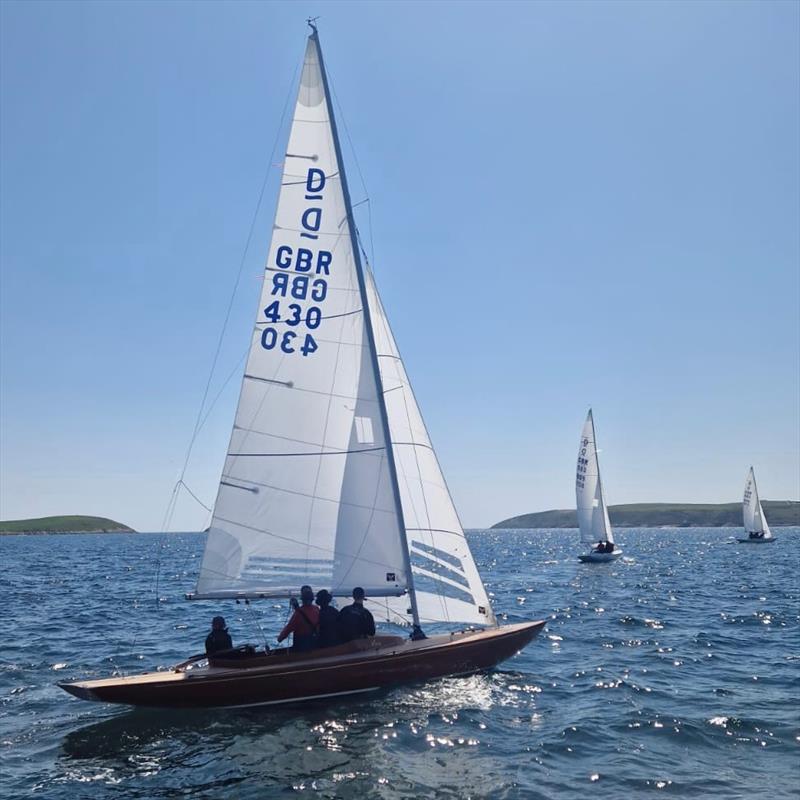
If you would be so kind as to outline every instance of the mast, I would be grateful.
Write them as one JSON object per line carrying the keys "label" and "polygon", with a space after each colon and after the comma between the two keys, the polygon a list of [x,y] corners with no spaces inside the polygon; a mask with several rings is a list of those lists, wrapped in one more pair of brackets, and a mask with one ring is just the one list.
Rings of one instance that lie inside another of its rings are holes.
{"label": "mast", "polygon": [[413,623],[412,638],[424,638],[420,625],[408,542],[397,473],[380,368],[374,334],[354,216],[335,117],[332,98],[315,20],[310,18],[306,21],[312,30],[311,37],[315,43],[318,55],[326,103],[344,199],[349,234],[353,247],[352,247],[372,365],[377,389],[377,395],[392,490],[395,502],[395,509],[403,539],[402,548]]}

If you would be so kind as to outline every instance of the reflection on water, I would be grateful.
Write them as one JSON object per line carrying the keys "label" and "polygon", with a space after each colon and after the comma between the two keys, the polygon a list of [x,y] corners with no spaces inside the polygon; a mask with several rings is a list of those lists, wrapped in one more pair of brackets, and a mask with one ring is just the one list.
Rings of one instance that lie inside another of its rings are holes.
{"label": "reflection on water", "polygon": [[[288,787],[320,797],[364,797],[376,791],[392,797],[493,796],[507,786],[492,758],[478,749],[487,725],[480,718],[498,703],[523,708],[527,703],[519,698],[535,693],[535,687],[515,686],[507,693],[505,675],[482,675],[441,681],[382,693],[367,700],[331,705],[322,702],[267,710],[203,711],[166,712],[139,710],[112,716],[65,734],[59,755],[65,783],[97,781],[107,784],[129,783],[134,778],[152,778],[168,767],[168,784],[211,794],[223,786],[237,784],[236,797],[263,797],[264,786]],[[216,772],[224,763],[225,774]]]}
{"label": "reflection on water", "polygon": [[[800,655],[799,592],[795,578],[800,561],[800,535],[784,533],[769,556],[757,548],[730,546],[728,532],[700,530],[675,532],[670,546],[661,532],[622,532],[626,557],[606,566],[578,564],[574,537],[564,532],[485,532],[471,537],[477,558],[499,613],[510,620],[547,617],[549,627],[531,646],[494,672],[297,706],[201,711],[126,711],[71,699],[54,685],[59,680],[164,667],[197,650],[216,604],[182,602],[202,547],[201,535],[174,536],[166,542],[161,603],[152,600],[152,566],[160,539],[152,535],[0,538],[0,558],[11,567],[1,576],[17,638],[9,643],[0,666],[0,797],[37,795],[53,800],[80,798],[264,798],[293,795],[320,798],[561,798],[644,796],[663,793],[702,797],[763,796],[791,798],[797,777],[800,737],[794,687]],[[285,620],[286,608],[274,605],[224,608],[237,641],[261,641],[261,627],[273,637]]]}

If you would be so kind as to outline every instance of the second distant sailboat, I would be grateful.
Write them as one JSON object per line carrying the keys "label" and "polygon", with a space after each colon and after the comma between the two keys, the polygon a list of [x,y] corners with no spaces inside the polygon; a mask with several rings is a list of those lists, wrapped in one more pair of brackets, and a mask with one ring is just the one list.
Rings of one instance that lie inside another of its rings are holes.
{"label": "second distant sailboat", "polygon": [[769,527],[760,502],[753,468],[751,465],[747,478],[744,492],[743,505],[744,528],[747,538],[737,540],[742,543],[770,543],[776,541]]}
{"label": "second distant sailboat", "polygon": [[589,553],[579,555],[579,559],[584,562],[608,562],[618,558],[623,553],[615,544],[603,493],[598,461],[593,416],[590,408],[583,429],[578,454],[576,476],[576,496],[578,521],[582,542],[594,545]]}

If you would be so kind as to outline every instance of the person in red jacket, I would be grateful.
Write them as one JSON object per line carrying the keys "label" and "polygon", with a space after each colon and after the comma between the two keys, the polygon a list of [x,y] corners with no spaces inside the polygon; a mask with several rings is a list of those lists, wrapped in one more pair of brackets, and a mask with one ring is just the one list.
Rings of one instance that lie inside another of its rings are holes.
{"label": "person in red jacket", "polygon": [[317,644],[319,625],[319,610],[314,604],[314,594],[311,586],[305,585],[301,587],[301,605],[295,605],[295,609],[289,621],[277,637],[279,643],[288,637],[290,633],[294,635],[292,649],[297,652],[312,650]]}

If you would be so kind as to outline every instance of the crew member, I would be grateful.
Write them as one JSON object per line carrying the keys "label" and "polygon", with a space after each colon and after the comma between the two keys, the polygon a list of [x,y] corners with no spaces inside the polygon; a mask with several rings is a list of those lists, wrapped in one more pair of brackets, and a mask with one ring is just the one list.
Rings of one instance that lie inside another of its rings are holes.
{"label": "crew member", "polygon": [[281,642],[288,637],[290,633],[294,635],[292,649],[297,652],[312,650],[317,644],[319,625],[319,609],[314,606],[314,594],[311,586],[303,585],[300,593],[301,605],[295,605],[294,611],[289,621],[277,637],[277,641]]}
{"label": "crew member", "polygon": [[206,654],[211,655],[218,652],[233,648],[232,640],[226,626],[225,619],[221,616],[215,616],[212,621],[212,628],[205,641],[205,648]]}
{"label": "crew member", "polygon": [[331,594],[327,590],[323,589],[316,593],[316,603],[319,608],[319,626],[318,647],[327,647],[334,646],[340,643],[338,628],[338,623],[339,611],[330,605],[333,598]]}
{"label": "crew member", "polygon": [[375,635],[375,624],[372,614],[364,606],[365,593],[363,588],[355,587],[352,592],[353,604],[344,607],[339,611],[338,622],[339,639],[343,642]]}

